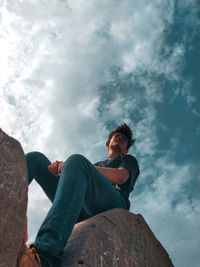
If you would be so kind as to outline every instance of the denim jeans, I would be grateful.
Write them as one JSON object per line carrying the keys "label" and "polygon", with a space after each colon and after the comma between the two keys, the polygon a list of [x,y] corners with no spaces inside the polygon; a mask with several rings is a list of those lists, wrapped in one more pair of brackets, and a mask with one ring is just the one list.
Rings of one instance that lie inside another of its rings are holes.
{"label": "denim jeans", "polygon": [[69,237],[73,229],[74,224],[101,212],[115,208],[120,208],[127,209],[126,201],[117,189],[115,189],[109,179],[99,172],[84,156],[77,154],[71,156],[66,160],[62,169],[60,177],[55,176],[49,172],[47,167],[50,163],[46,156],[39,152],[31,152],[25,155],[28,169],[28,183],[30,184],[33,179],[33,177],[42,188],[46,195],[52,203],[52,205],[48,213],[37,234],[35,242],[33,246],[40,252],[39,254],[48,264],[48,266],[59,266],[59,264],[62,260],[63,251]]}

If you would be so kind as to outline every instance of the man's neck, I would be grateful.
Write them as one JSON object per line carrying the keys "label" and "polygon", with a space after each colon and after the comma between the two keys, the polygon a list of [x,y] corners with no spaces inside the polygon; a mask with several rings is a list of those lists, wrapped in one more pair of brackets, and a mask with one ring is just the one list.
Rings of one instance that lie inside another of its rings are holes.
{"label": "man's neck", "polygon": [[118,152],[111,150],[113,151],[109,151],[108,156],[108,158],[114,158],[120,155],[121,153],[122,152]]}

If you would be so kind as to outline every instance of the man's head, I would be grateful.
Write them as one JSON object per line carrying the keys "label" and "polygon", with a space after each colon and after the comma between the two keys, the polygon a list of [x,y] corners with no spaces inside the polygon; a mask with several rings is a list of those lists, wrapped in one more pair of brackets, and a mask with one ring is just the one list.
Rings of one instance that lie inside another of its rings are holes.
{"label": "man's head", "polygon": [[125,123],[116,128],[110,132],[108,139],[106,143],[106,147],[107,146],[109,150],[110,148],[120,150],[123,152],[121,153],[127,153],[129,148],[134,144],[135,140],[135,139],[132,138],[133,135],[131,130],[127,124]]}

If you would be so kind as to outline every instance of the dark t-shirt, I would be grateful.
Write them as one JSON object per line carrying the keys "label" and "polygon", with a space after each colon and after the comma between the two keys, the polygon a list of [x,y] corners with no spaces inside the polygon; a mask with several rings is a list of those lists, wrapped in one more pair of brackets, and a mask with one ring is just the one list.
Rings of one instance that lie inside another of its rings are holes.
{"label": "dark t-shirt", "polygon": [[117,185],[113,183],[113,185],[116,189],[120,191],[120,192],[126,200],[128,206],[128,210],[130,207],[129,194],[133,189],[138,176],[140,172],[137,160],[136,159],[136,158],[131,155],[120,154],[118,157],[113,158],[109,158],[104,161],[101,161],[94,164],[96,166],[104,167],[117,168],[122,167],[129,171],[130,176],[129,177],[127,181],[123,184],[119,184]]}

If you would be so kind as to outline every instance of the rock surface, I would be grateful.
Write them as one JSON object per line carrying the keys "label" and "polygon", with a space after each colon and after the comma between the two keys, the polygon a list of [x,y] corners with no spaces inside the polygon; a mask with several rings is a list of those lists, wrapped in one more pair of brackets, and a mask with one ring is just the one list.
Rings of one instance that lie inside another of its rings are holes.
{"label": "rock surface", "polygon": [[61,267],[82,267],[109,267],[113,266],[118,267],[172,267],[173,265],[167,253],[161,244],[156,238],[148,226],[144,219],[140,214],[136,215],[123,209],[114,209],[109,211],[99,214],[82,222],[76,224],[71,235],[65,250],[63,263],[62,263]]}
{"label": "rock surface", "polygon": [[27,172],[23,149],[17,140],[6,135],[0,128],[0,267],[15,267],[17,258],[22,242],[24,235],[25,222],[27,206],[27,193],[28,189],[27,180]]}

